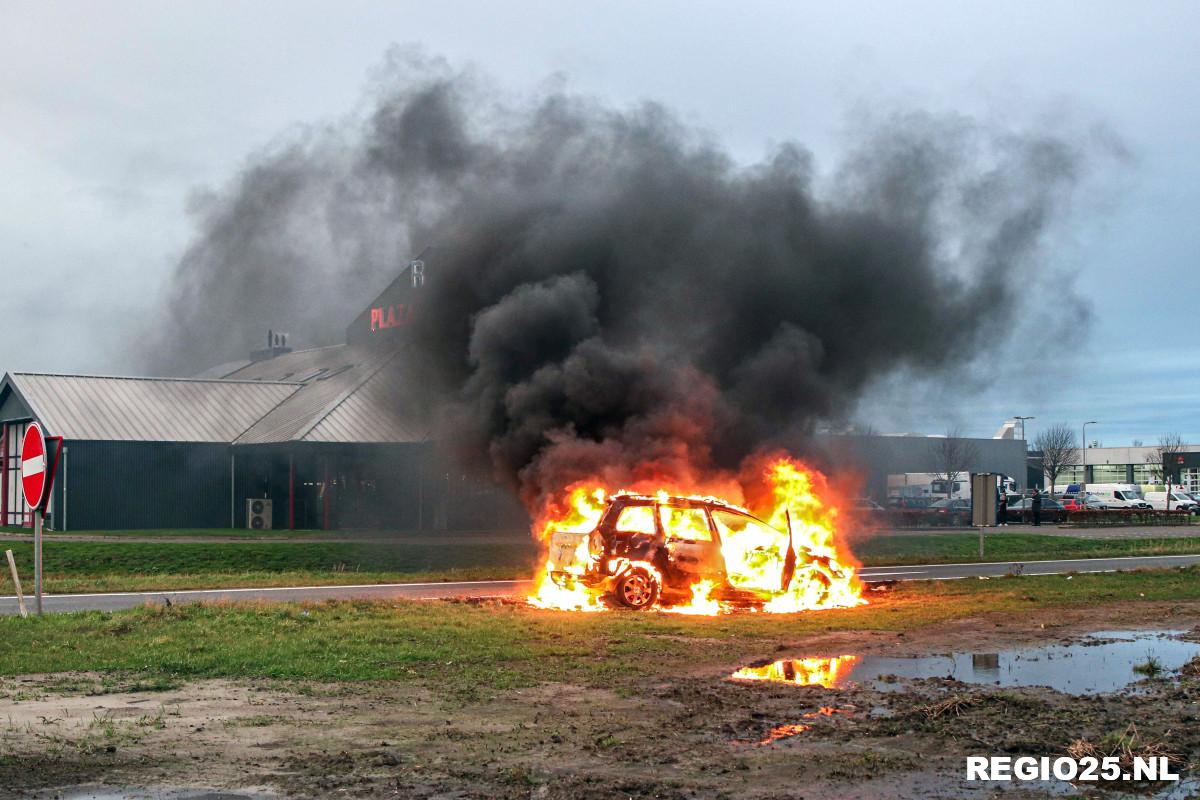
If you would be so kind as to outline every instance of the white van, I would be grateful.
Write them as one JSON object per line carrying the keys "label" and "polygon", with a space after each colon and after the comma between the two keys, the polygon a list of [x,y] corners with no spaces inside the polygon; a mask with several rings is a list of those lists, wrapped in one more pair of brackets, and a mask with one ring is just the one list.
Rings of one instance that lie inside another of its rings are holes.
{"label": "white van", "polygon": [[[1169,500],[1169,510],[1183,510],[1192,511],[1196,506],[1196,502],[1188,495],[1179,490],[1171,490]],[[1146,492],[1145,500],[1150,503],[1151,507],[1157,510],[1168,510],[1168,493],[1164,491]]]}
{"label": "white van", "polygon": [[1138,486],[1133,484],[1090,484],[1086,484],[1086,491],[1097,496],[1112,509],[1150,509],[1151,505],[1142,497]]}

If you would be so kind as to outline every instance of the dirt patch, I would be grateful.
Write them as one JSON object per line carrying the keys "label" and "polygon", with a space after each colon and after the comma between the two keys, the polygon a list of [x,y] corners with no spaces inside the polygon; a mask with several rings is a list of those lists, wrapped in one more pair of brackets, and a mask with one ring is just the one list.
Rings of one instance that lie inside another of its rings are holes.
{"label": "dirt patch", "polygon": [[[1200,759],[1200,677],[1195,669],[1140,684],[1141,692],[1075,697],[1040,688],[1003,689],[935,678],[907,682],[901,690],[857,686],[844,689],[730,681],[726,677],[738,663],[715,662],[602,690],[560,683],[496,692],[468,705],[437,694],[437,687],[404,683],[332,685],[205,681],[181,686],[126,684],[95,674],[38,676],[0,681],[0,797],[25,797],[42,788],[87,782],[150,787],[205,785],[235,790],[266,786],[285,797],[542,798],[742,798],[987,796],[993,788],[962,781],[966,754],[1060,755],[1078,741],[1099,742],[1136,724],[1139,735],[1180,755],[1183,771]],[[1153,628],[1200,629],[1200,603],[1032,611],[1017,618],[992,614],[909,633],[880,632],[838,633],[763,644],[763,658],[856,652],[898,656],[1072,641],[1097,630]],[[1045,794],[1036,784],[1019,791]]]}

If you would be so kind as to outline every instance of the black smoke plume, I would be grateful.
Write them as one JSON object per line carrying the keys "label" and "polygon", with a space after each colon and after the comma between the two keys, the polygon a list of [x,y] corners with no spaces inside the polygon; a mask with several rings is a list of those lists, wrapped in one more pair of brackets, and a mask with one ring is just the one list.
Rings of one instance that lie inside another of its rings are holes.
{"label": "black smoke plume", "polygon": [[855,139],[839,168],[818,174],[810,154],[795,142],[777,146],[759,163],[745,165],[659,104],[619,109],[556,89],[525,102],[507,101],[484,79],[433,60],[397,51],[381,76],[366,120],[297,133],[255,158],[227,191],[196,200],[201,233],[180,264],[171,302],[172,346],[156,352],[158,368],[200,369],[218,353],[234,359],[256,344],[265,323],[336,342],[343,326],[408,257],[431,243],[427,289],[416,327],[419,381],[441,410],[442,433],[464,452],[486,453],[497,473],[533,502],[579,478],[601,474],[617,485],[651,474],[686,477],[716,468],[732,468],[756,449],[800,444],[823,421],[847,419],[868,383],[902,369],[949,376],[968,366],[980,343],[1001,338],[1021,309],[1021,290],[1042,262],[1040,249],[1084,172],[1082,149],[1055,137],[992,131],[968,121],[915,113],[878,120]]}

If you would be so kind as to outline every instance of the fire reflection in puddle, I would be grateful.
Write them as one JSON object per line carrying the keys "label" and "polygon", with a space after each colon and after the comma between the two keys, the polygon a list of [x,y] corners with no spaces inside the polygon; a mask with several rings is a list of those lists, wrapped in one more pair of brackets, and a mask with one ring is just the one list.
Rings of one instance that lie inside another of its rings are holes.
{"label": "fire reflection in puddle", "polygon": [[822,686],[826,688],[837,688],[845,682],[860,657],[849,655],[839,657],[821,658],[787,659],[760,665],[753,665],[742,668],[733,673],[730,677],[736,680],[751,680],[781,682],[809,686]]}
{"label": "fire reflection in puddle", "polygon": [[[813,725],[804,723],[792,723],[774,727],[761,739],[756,744],[760,746],[768,745],[776,741],[792,737],[810,730]],[[821,707],[816,711],[802,714],[801,719],[812,720],[822,717],[830,717],[836,714],[848,714],[852,710],[848,708],[827,707]]]}
{"label": "fire reflection in puddle", "polygon": [[778,740],[792,737],[809,730],[811,726],[803,724],[787,724],[771,729],[764,738],[758,741],[758,745],[767,745]]}
{"label": "fire reflection in puddle", "polygon": [[736,670],[730,677],[739,681],[767,681],[840,690],[854,684],[864,684],[882,691],[902,691],[904,680],[938,678],[1005,687],[1042,686],[1073,695],[1139,690],[1133,684],[1153,674],[1169,675],[1200,654],[1200,642],[1181,638],[1182,630],[1140,630],[1136,631],[1097,631],[1065,644],[1051,644],[978,653],[960,652],[918,657],[845,655],[836,657],[791,659],[755,664]]}

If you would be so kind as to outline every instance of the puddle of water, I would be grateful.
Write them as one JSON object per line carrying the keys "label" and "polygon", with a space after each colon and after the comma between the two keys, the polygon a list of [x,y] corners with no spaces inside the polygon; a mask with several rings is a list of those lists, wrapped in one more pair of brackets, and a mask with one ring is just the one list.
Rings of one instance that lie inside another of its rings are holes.
{"label": "puddle of water", "polygon": [[1200,654],[1200,643],[1177,638],[1183,631],[1097,631],[1077,643],[1003,650],[987,653],[958,652],[942,656],[913,657],[849,656],[791,659],[741,668],[730,676],[736,680],[760,680],[839,688],[855,683],[871,683],[878,689],[892,689],[895,678],[908,679],[949,677],[963,682],[1007,687],[1043,686],[1074,695],[1116,692],[1147,676],[1133,669],[1153,659],[1166,675]]}
{"label": "puddle of water", "polygon": [[[764,737],[755,743],[760,746],[768,745],[779,740],[793,737],[811,729],[812,725],[805,723],[794,723],[781,725],[771,729]],[[801,719],[814,720],[820,717],[831,717],[837,714],[850,714],[853,709],[829,707],[821,707],[816,711],[802,714]]]}

